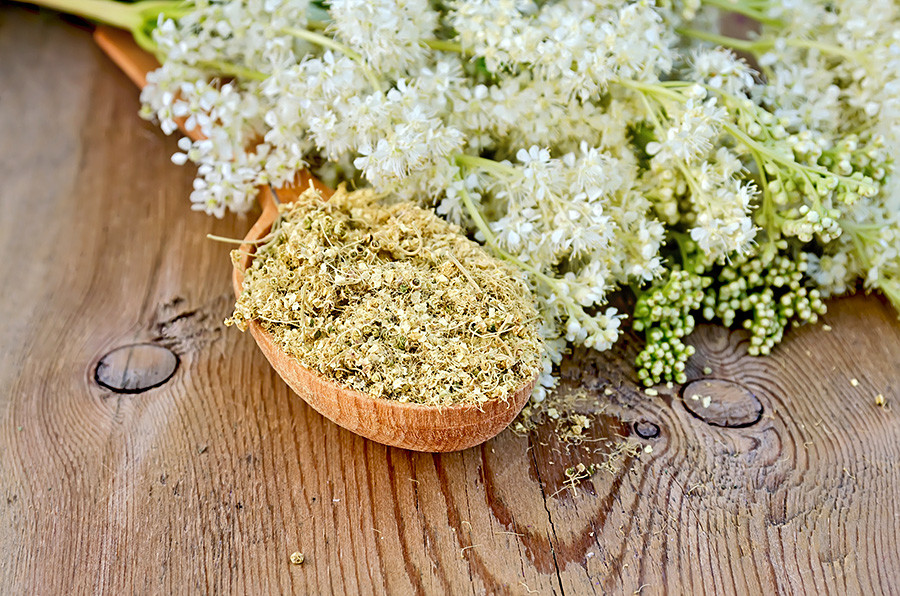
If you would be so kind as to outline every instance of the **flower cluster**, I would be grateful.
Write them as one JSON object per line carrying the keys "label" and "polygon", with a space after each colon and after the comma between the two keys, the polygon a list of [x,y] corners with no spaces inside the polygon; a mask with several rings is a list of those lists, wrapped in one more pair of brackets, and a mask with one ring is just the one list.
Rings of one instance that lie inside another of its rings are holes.
{"label": "flower cluster", "polygon": [[694,330],[695,322],[694,314],[704,305],[705,289],[711,285],[713,279],[698,272],[675,268],[669,272],[665,282],[644,293],[639,299],[634,310],[634,329],[645,333],[647,344],[637,357],[638,377],[647,387],[663,380],[672,380],[682,383],[686,381],[685,366],[688,359],[694,352],[694,348],[682,340]]}
{"label": "flower cluster", "polygon": [[716,277],[719,281],[713,292],[709,292],[703,302],[703,315],[707,319],[717,318],[728,327],[737,321],[742,321],[742,326],[750,332],[750,344],[747,352],[752,355],[767,355],[782,338],[784,332],[789,324],[814,323],[826,311],[819,290],[808,288],[809,279],[806,275],[808,265],[803,253],[793,255],[788,253],[789,245],[783,240],[767,246],[757,254],[741,257],[723,267]]}
{"label": "flower cluster", "polygon": [[[194,0],[168,15],[160,8],[151,41],[162,62],[143,94],[144,116],[157,119],[168,134],[183,124],[194,140],[182,139],[173,160],[199,166],[192,199],[195,208],[218,215],[248,209],[259,185],[287,185],[305,167],[328,183],[349,180],[432,208],[526,273],[540,311],[547,350],[543,388],[552,387],[551,367],[571,343],[606,350],[617,340],[624,313],[608,306],[609,293],[628,285],[641,294],[633,315],[649,341],[638,362],[643,381],[681,380],[690,349],[683,342],[697,311],[750,329],[753,353],[768,353],[790,321],[813,321],[822,310],[821,298],[849,291],[859,278],[900,304],[900,189],[892,180],[892,156],[900,149],[900,9],[893,0],[656,0],[555,0],[453,0],[444,4],[418,0],[243,0]],[[732,10],[758,21],[758,32],[737,39],[717,29]]]}
{"label": "flower cluster", "polygon": [[728,327],[738,325],[750,332],[749,355],[767,355],[780,342],[787,327],[808,322],[813,323],[826,312],[821,291],[815,287],[816,277],[810,271],[810,261],[816,258],[796,250],[784,239],[760,247],[749,253],[735,256],[732,261],[707,268],[697,263],[705,259],[701,246],[693,240],[682,238],[679,245],[688,269],[673,268],[666,277],[640,296],[634,310],[634,330],[644,332],[648,344],[637,357],[638,377],[647,387],[665,380],[683,383],[688,379],[684,372],[687,360],[695,352],[693,347],[682,340],[694,329],[696,317],[719,322]]}

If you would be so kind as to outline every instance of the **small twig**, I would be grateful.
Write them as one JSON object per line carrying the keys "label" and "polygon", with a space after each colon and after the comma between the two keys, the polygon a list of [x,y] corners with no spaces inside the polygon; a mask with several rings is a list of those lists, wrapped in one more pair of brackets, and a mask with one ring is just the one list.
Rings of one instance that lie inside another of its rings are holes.
{"label": "small twig", "polygon": [[242,239],[230,238],[211,234],[207,234],[206,238],[214,241],[226,243],[244,245],[242,244],[257,245],[268,242],[270,234],[267,235],[255,241],[251,241]]}
{"label": "small twig", "polygon": [[480,288],[466,268],[459,262],[453,254],[448,251],[447,250],[446,255],[449,259],[455,265],[474,288],[477,294],[480,294]]}
{"label": "small twig", "polygon": [[481,546],[477,544],[473,545],[470,545],[462,548],[460,552],[460,556],[461,558],[465,558],[465,552],[466,550],[475,548],[479,546]]}

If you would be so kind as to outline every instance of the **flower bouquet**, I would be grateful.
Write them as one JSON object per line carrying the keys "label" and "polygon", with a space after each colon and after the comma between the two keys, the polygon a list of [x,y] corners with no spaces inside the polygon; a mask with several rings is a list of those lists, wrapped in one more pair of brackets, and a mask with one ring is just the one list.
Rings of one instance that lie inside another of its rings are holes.
{"label": "flower bouquet", "polygon": [[[555,384],[554,366],[573,344],[606,351],[617,341],[625,317],[647,340],[635,363],[641,383],[686,382],[685,363],[694,350],[685,340],[699,318],[749,330],[751,355],[767,355],[791,325],[814,321],[825,312],[824,300],[865,285],[900,305],[900,195],[892,157],[900,146],[900,7],[892,0],[639,0],[635,1],[421,0],[309,0],[181,1],[41,0],[37,3],[125,29],[163,65],[149,74],[141,96],[143,117],[157,121],[166,135],[187,130],[172,161],[197,165],[191,206],[215,216],[249,210],[260,187],[289,185],[304,171],[328,185],[367,186],[394,201],[412,201],[435,212],[525,275],[539,315],[544,365],[532,399],[539,403]],[[622,290],[635,296],[630,312],[610,307],[610,294]]]}

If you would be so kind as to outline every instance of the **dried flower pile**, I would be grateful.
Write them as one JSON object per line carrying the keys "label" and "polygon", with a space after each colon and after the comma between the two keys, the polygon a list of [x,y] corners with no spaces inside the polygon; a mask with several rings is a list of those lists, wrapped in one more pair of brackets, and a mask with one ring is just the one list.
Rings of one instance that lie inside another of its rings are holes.
{"label": "dried flower pile", "polygon": [[369,395],[424,405],[480,404],[490,399],[506,399],[539,374],[542,349],[533,297],[518,271],[487,254],[481,246],[463,237],[455,226],[410,203],[382,206],[373,190],[339,191],[325,203],[311,188],[294,203],[282,206],[277,228],[268,235],[244,275],[243,289],[230,322],[245,330],[249,321],[257,319],[281,347],[307,367]]}
{"label": "dried flower pile", "polygon": [[[681,380],[690,349],[683,341],[699,316],[750,329],[755,353],[768,353],[788,324],[814,320],[823,310],[822,299],[849,291],[860,281],[900,304],[900,194],[891,157],[900,147],[900,6],[893,0],[541,0],[331,0],[322,3],[303,0],[194,1],[186,3],[140,2],[111,16],[95,10],[93,16],[127,27],[164,62],[143,93],[144,114],[172,133],[179,118],[206,137],[200,141],[181,140],[174,161],[198,164],[193,207],[216,215],[248,208],[259,184],[289,182],[299,168],[310,168],[325,181],[353,180],[424,204],[489,246],[491,252],[524,271],[535,294],[549,361],[557,362],[571,343],[606,350],[617,340],[623,313],[607,305],[610,292],[629,286],[640,297],[633,316],[649,341],[638,361],[642,381]],[[718,29],[729,11],[749,17],[752,32],[740,39]],[[535,400],[555,381],[545,373]]]}

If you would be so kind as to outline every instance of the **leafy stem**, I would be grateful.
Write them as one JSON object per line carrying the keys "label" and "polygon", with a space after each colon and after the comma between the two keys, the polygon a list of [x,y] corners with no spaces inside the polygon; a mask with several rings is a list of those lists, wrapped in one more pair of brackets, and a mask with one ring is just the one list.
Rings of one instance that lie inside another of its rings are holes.
{"label": "leafy stem", "polygon": [[345,45],[324,34],[300,28],[287,27],[280,31],[285,34],[298,38],[318,46],[336,51],[346,56],[360,65],[366,78],[372,87],[377,90],[382,90],[382,82],[366,62],[362,55]]}
{"label": "leafy stem", "polygon": [[433,39],[428,39],[421,42],[424,45],[434,50],[448,52],[461,53],[465,53],[465,51],[461,44],[449,40]]}
{"label": "leafy stem", "polygon": [[747,134],[731,122],[724,122],[723,127],[729,134],[752,151],[758,152],[762,156],[770,161],[791,169],[794,169],[805,174],[812,174],[835,179],[850,186],[864,186],[865,181],[854,178],[833,173],[819,166],[812,166],[799,163],[792,158],[773,151]]}
{"label": "leafy stem", "polygon": [[465,154],[458,154],[454,156],[455,163],[460,166],[479,169],[487,171],[501,177],[506,177],[515,174],[515,169],[510,165],[495,161],[487,158]]}
{"label": "leafy stem", "polygon": [[558,284],[556,280],[548,276],[532,265],[524,262],[504,250],[500,247],[496,236],[487,223],[466,189],[462,187],[460,194],[463,204],[478,229],[484,237],[486,242],[499,257],[515,265],[525,271],[533,275],[552,289],[556,289]]}
{"label": "leafy stem", "polygon": [[231,77],[260,81],[266,80],[269,75],[257,70],[247,68],[233,63],[220,60],[212,60],[210,61],[199,61],[195,64],[201,68],[215,71]]}
{"label": "leafy stem", "polygon": [[[459,53],[465,53],[465,49],[458,43],[450,40],[434,39],[425,39],[420,41],[420,44],[434,50],[441,51]],[[326,31],[331,21],[309,19],[307,22],[307,30]]]}
{"label": "leafy stem", "polygon": [[155,52],[157,48],[152,38],[152,30],[155,28],[160,15],[177,19],[193,10],[193,3],[180,0],[147,0],[131,3],[121,2],[113,0],[26,0],[28,3],[74,15],[103,24],[127,30],[131,33],[139,46],[148,51]]}
{"label": "leafy stem", "polygon": [[557,295],[565,307],[566,312],[572,317],[584,321],[590,319],[585,310],[569,296],[567,291],[560,291],[560,281],[545,274],[536,267],[517,258],[500,247],[496,236],[487,223],[464,186],[460,191],[460,195],[463,204],[476,227],[483,235],[487,244],[498,257],[512,264],[531,275]]}
{"label": "leafy stem", "polygon": [[703,4],[721,9],[726,11],[733,12],[744,15],[766,25],[775,26],[782,26],[782,22],[766,15],[765,9],[769,3],[765,0],[700,0]]}
{"label": "leafy stem", "polygon": [[[756,152],[767,161],[806,174],[814,174],[827,178],[831,178],[848,186],[859,187],[866,185],[866,181],[834,173],[822,167],[799,163],[792,157],[778,153],[752,137],[732,122],[724,121],[721,125],[726,132],[752,152]],[[615,83],[650,97],[657,101],[662,98],[683,104],[690,100],[681,90],[700,84],[678,81],[672,81],[664,83],[646,83],[625,79],[615,79]],[[734,104],[740,102],[739,98],[707,85],[700,85],[706,89],[723,97],[726,103]]]}
{"label": "leafy stem", "polygon": [[834,45],[807,39],[793,38],[782,38],[778,40],[771,38],[760,38],[756,40],[748,40],[735,38],[701,30],[689,28],[676,28],[676,32],[683,36],[710,42],[721,46],[743,51],[758,56],[775,47],[778,42],[784,43],[788,47],[820,51],[824,54],[829,54],[852,60],[859,60],[861,56],[857,53]]}

